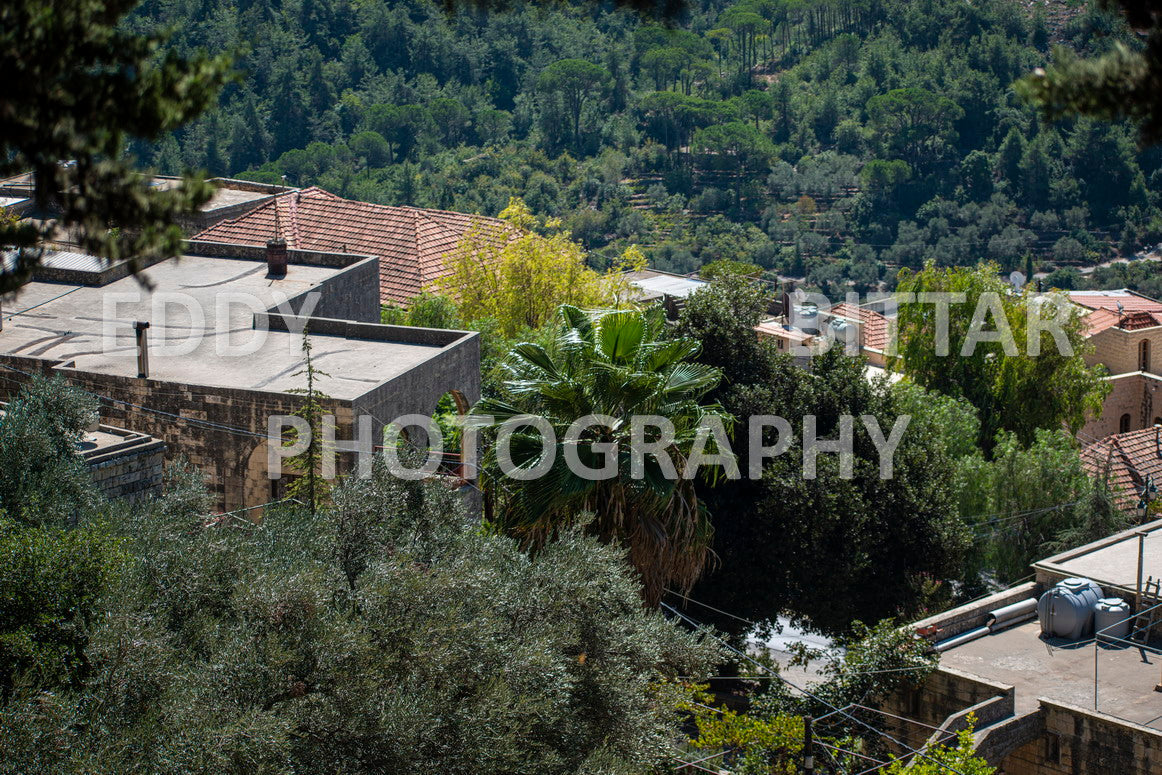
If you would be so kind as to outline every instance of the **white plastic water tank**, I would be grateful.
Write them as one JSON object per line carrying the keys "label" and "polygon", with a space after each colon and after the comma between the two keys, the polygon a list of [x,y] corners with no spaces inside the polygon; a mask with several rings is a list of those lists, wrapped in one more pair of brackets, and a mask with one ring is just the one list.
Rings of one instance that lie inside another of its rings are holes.
{"label": "white plastic water tank", "polygon": [[1100,638],[1111,642],[1128,639],[1130,631],[1131,616],[1129,604],[1120,598],[1102,598],[1096,604],[1094,610],[1094,623],[1095,633],[1100,633]]}
{"label": "white plastic water tank", "polygon": [[1095,605],[1101,597],[1101,590],[1094,582],[1079,578],[1067,578],[1042,595],[1037,606],[1038,616],[1043,634],[1049,636],[1077,640],[1085,636],[1092,628]]}

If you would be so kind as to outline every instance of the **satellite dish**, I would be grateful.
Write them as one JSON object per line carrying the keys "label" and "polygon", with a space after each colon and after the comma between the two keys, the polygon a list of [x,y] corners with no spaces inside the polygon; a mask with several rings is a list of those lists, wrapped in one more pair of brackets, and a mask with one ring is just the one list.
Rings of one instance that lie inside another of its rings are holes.
{"label": "satellite dish", "polygon": [[1014,289],[1018,291],[1024,287],[1026,283],[1026,277],[1021,271],[1013,271],[1009,276],[1009,280]]}
{"label": "satellite dish", "polygon": [[1124,316],[1125,312],[1123,303],[1121,301],[1117,301],[1116,304],[1119,316]]}

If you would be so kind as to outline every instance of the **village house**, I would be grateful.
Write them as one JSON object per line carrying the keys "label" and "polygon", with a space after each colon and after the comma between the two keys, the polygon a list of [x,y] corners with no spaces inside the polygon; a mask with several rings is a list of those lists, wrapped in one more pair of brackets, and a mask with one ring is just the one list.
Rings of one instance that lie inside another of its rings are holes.
{"label": "village house", "polygon": [[58,374],[100,398],[102,421],[149,435],[165,443],[167,461],[181,456],[201,468],[222,509],[257,506],[283,494],[285,482],[268,479],[267,452],[270,416],[291,414],[302,406],[304,386],[303,330],[310,334],[323,406],[337,418],[339,439],[353,439],[357,415],[371,415],[376,439],[386,423],[404,414],[432,414],[441,398],[450,394],[462,410],[480,396],[478,333],[380,325],[379,256],[289,248],[277,241],[261,247],[192,240],[184,256],[153,264],[138,277],[127,276],[126,267],[79,254],[48,252],[37,278],[3,300],[3,325],[0,332],[1,391],[10,398],[32,374]]}
{"label": "village house", "polygon": [[1070,291],[1067,297],[1086,311],[1087,337],[1094,351],[1084,357],[1090,365],[1102,364],[1108,369],[1111,388],[1100,415],[1085,424],[1079,434],[1083,442],[1091,442],[1112,434],[1138,430],[1162,423],[1162,395],[1156,395],[1162,383],[1162,302],[1126,289],[1101,291]]}

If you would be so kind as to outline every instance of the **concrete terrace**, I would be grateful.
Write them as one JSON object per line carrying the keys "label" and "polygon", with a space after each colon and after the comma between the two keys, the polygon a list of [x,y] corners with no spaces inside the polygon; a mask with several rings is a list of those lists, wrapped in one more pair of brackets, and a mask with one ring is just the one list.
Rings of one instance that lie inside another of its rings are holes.
{"label": "concrete terrace", "polygon": [[[967,643],[942,653],[941,665],[1014,687],[1016,714],[1022,715],[1036,711],[1042,698],[1094,709],[1094,647],[1092,639],[1072,643],[1058,638],[1041,639],[1040,624],[1035,620]],[[1162,674],[1162,657],[1133,647],[1102,645],[1098,651],[1098,711],[1162,731],[1162,693],[1153,691]]]}
{"label": "concrete terrace", "polygon": [[1131,599],[1136,590],[1139,543],[1138,532],[1144,533],[1143,546],[1143,580],[1162,578],[1162,519],[1114,535],[1096,542],[1041,560],[1033,565],[1039,583],[1048,587],[1067,577],[1083,577],[1095,582],[1108,593]]}
{"label": "concrete terrace", "polygon": [[[189,255],[157,264],[141,273],[147,288],[131,276],[98,287],[32,281],[13,299],[4,300],[4,324],[0,336],[0,353],[68,363],[76,370],[128,377],[137,377],[137,353],[132,325],[135,320],[149,321],[150,378],[187,384],[281,392],[302,387],[302,336],[294,332],[255,330],[255,315],[283,303],[286,314],[302,312],[302,300],[287,301],[317,288],[336,275],[336,268],[294,264],[283,278],[269,278],[265,262]],[[352,399],[418,365],[441,349],[437,344],[314,335],[314,364],[329,375],[320,378],[319,389],[337,399]]]}

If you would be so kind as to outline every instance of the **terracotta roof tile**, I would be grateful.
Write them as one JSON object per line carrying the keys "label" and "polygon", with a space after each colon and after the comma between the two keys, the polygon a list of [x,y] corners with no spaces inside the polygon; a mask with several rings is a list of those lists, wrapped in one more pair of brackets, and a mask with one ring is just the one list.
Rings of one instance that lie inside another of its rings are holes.
{"label": "terracotta roof tile", "polygon": [[830,308],[829,313],[833,316],[855,321],[863,325],[863,346],[867,348],[882,351],[887,349],[890,334],[888,318],[878,312],[844,302],[842,302]]}
{"label": "terracotta roof tile", "polygon": [[277,235],[285,239],[289,248],[373,255],[380,259],[380,295],[382,303],[405,304],[431,283],[447,274],[444,259],[475,225],[486,223],[500,227],[501,222],[494,219],[454,212],[408,207],[394,207],[344,199],[317,187],[282,194],[237,218],[220,222],[198,234],[195,239],[247,245],[263,245]]}
{"label": "terracotta roof tile", "polygon": [[1117,312],[1119,302],[1125,312],[1139,311],[1156,312],[1162,313],[1162,302],[1126,289],[1101,291],[1068,291],[1068,298],[1075,303],[1090,309],[1105,309]]}
{"label": "terracotta roof tile", "polygon": [[1156,483],[1162,486],[1162,432],[1151,427],[1138,430],[1111,435],[1084,448],[1081,453],[1082,464],[1093,476],[1104,476],[1108,465],[1110,484],[1118,494],[1119,504],[1126,509],[1133,509],[1138,502],[1140,490],[1147,477],[1152,475]]}
{"label": "terracotta roof tile", "polygon": [[1116,327],[1125,330],[1138,330],[1155,327],[1162,325],[1162,308],[1157,311],[1137,310],[1127,310],[1124,315],[1106,308],[1099,308],[1086,315],[1087,335],[1092,336],[1107,329]]}
{"label": "terracotta roof tile", "polygon": [[1097,309],[1085,316],[1085,320],[1088,327],[1087,335],[1092,336],[1111,327],[1116,327],[1120,318],[1117,312],[1105,309]]}

